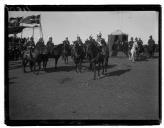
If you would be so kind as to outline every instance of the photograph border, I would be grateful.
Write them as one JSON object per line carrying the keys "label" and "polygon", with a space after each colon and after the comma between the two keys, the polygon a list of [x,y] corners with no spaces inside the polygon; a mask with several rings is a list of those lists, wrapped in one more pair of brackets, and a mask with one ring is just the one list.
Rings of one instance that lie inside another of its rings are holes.
{"label": "photograph border", "polygon": [[[137,4],[139,5],[5,5],[4,7],[5,11],[5,22],[4,20],[5,26],[5,31],[4,29],[5,35],[5,40],[4,44],[5,53],[4,57],[5,61],[4,60],[5,69],[4,67],[5,75],[5,89],[4,87],[5,95],[5,124],[9,126],[60,126],[65,126],[67,125],[72,126],[77,125],[75,126],[82,125],[132,125],[158,125],[161,123],[162,117],[162,52],[162,22],[162,14],[161,9],[162,11],[161,5],[143,5]],[[8,11],[155,11],[159,12],[158,22],[159,21],[158,27],[159,37],[158,35],[159,43],[159,93],[159,119],[157,120],[11,120],[9,116],[9,92],[8,65],[8,43]]]}

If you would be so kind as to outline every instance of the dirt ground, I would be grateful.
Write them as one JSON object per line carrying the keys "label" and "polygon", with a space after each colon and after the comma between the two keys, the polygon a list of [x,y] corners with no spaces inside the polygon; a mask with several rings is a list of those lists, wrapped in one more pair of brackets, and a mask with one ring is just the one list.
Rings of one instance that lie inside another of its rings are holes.
{"label": "dirt ground", "polygon": [[107,73],[98,80],[93,80],[93,72],[88,71],[88,63],[83,63],[83,70],[81,74],[76,73],[74,65],[70,57],[67,66],[61,58],[58,64],[58,70],[54,69],[54,64],[53,60],[49,60],[47,72],[42,71],[37,75],[30,72],[24,74],[21,66],[21,62],[10,62],[9,65],[9,111],[10,119],[15,120],[33,120],[38,119],[42,120],[53,119],[139,119],[158,119],[159,104],[158,93],[159,86],[158,65],[159,61],[158,57],[141,61],[138,61],[134,63],[130,62],[125,56],[119,55],[118,57],[109,59],[109,65]]}

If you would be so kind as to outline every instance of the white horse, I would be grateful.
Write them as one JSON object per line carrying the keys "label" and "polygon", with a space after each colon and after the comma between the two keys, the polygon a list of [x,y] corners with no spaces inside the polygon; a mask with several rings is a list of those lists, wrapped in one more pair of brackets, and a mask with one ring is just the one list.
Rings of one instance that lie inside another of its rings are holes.
{"label": "white horse", "polygon": [[138,45],[136,41],[133,43],[133,45],[129,53],[129,60],[132,60],[130,61],[135,62],[136,56],[136,50],[138,47]]}

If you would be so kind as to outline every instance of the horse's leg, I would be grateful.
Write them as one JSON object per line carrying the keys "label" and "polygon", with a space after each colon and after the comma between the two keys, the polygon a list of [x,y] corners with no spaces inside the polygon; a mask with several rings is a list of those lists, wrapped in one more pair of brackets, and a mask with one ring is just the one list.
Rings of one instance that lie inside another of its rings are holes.
{"label": "horse's leg", "polygon": [[22,60],[22,65],[24,73],[26,72],[25,67],[25,59]]}
{"label": "horse's leg", "polygon": [[82,60],[80,59],[79,68],[81,74],[82,64]]}
{"label": "horse's leg", "polygon": [[55,58],[55,69],[57,69],[57,66],[58,58]]}
{"label": "horse's leg", "polygon": [[26,71],[26,66],[28,62],[28,60],[24,59],[22,63],[23,65],[24,74]]}
{"label": "horse's leg", "polygon": [[29,64],[31,72],[33,71],[33,66],[34,66],[32,61],[30,61]]}
{"label": "horse's leg", "polygon": [[96,80],[96,64],[94,62],[93,64],[94,76],[94,80]]}
{"label": "horse's leg", "polygon": [[104,72],[105,62],[101,62],[102,66],[102,75],[104,75]]}
{"label": "horse's leg", "polygon": [[76,69],[76,73],[78,73],[78,63],[77,62],[75,67]]}
{"label": "horse's leg", "polygon": [[130,61],[131,59],[131,51],[128,52],[129,58]]}
{"label": "horse's leg", "polygon": [[98,66],[98,80],[100,76],[100,68],[101,66],[99,61]]}
{"label": "horse's leg", "polygon": [[68,65],[68,56],[66,56],[66,59]]}

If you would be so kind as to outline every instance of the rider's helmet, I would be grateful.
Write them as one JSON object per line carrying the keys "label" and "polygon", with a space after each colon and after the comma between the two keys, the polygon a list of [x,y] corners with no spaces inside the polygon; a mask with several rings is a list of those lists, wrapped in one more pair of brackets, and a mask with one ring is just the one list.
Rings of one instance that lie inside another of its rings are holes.
{"label": "rider's helmet", "polygon": [[30,39],[32,42],[34,38],[33,39],[33,35]]}
{"label": "rider's helmet", "polygon": [[138,41],[138,38],[136,36],[135,41]]}
{"label": "rider's helmet", "polygon": [[93,38],[91,34],[89,37],[90,40]]}
{"label": "rider's helmet", "polygon": [[68,40],[68,37],[66,37],[65,40]]}
{"label": "rider's helmet", "polygon": [[100,32],[96,35],[99,37],[103,36],[102,35],[102,33]]}

